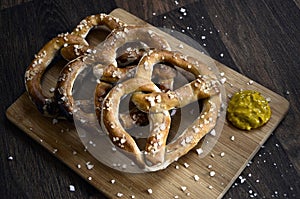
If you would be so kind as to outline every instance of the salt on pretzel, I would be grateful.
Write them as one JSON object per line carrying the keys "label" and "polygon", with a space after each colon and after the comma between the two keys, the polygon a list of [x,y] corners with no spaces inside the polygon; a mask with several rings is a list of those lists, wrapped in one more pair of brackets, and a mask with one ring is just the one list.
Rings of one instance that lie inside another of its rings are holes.
{"label": "salt on pretzel", "polygon": [[49,97],[43,93],[41,83],[43,75],[45,71],[54,58],[56,54],[63,46],[71,44],[87,45],[86,41],[82,38],[76,35],[66,34],[61,34],[51,40],[42,47],[26,70],[25,75],[25,86],[30,98],[34,103],[37,107],[40,112],[46,116],[51,116],[55,115],[59,112],[57,108],[56,102],[53,96]]}
{"label": "salt on pretzel", "polygon": [[[88,16],[81,21],[71,33],[72,35],[76,35],[81,37],[85,40],[88,34],[92,29],[97,27],[103,25],[112,30],[125,26],[127,26],[126,23],[125,23],[118,18],[102,13],[94,15]],[[65,47],[61,49],[61,53],[63,57],[67,60],[72,60],[84,54],[89,53],[93,51],[91,46],[89,44],[87,45],[81,45],[77,44],[75,45],[70,45]]]}
{"label": "salt on pretzel", "polygon": [[[143,57],[138,66],[135,77],[119,84],[112,88],[104,100],[102,110],[101,118],[98,118],[101,123],[102,128],[106,131],[113,143],[121,149],[121,151],[128,155],[142,168],[163,168],[185,154],[197,144],[203,136],[207,134],[215,125],[221,101],[218,88],[219,84],[207,66],[196,61],[192,61],[182,54],[165,50],[153,51]],[[147,112],[150,123],[150,130],[145,149],[141,150],[130,135],[122,126],[119,120],[119,106],[121,97],[132,93],[132,101],[142,110]],[[163,93],[154,84],[151,80],[154,65],[160,62],[165,62],[173,64],[195,75],[196,80],[179,88],[174,91]],[[203,99],[203,108],[199,116],[183,133],[168,144],[166,142],[170,127],[170,119],[169,110],[176,108],[181,108],[199,99]]]}
{"label": "salt on pretzel", "polygon": [[[160,36],[149,29],[149,28],[137,26],[125,26],[118,29],[114,29],[106,39],[96,47],[96,53],[85,56],[81,56],[67,64],[61,72],[57,85],[57,94],[56,92],[57,99],[62,110],[67,114],[68,118],[72,118],[73,107],[74,103],[72,92],[74,81],[81,71],[87,68],[93,68],[93,74],[101,81],[113,84],[131,76],[135,69],[135,66],[127,67],[118,67],[118,49],[129,43],[142,43],[144,47],[143,49],[129,49],[123,54],[130,56],[130,58],[139,60],[150,48],[165,49],[169,49],[169,44]],[[121,54],[121,59],[124,60],[124,55]]]}

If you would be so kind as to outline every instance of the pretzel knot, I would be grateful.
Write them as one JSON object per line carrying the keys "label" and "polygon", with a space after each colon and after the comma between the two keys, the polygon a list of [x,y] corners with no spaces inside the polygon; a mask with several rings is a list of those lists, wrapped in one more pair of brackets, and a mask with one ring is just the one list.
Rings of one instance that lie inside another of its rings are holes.
{"label": "pretzel knot", "polygon": [[[102,108],[102,114],[98,119],[103,129],[109,136],[112,142],[123,152],[135,161],[140,167],[155,170],[159,168],[164,168],[174,161],[185,154],[191,149],[196,146],[201,138],[214,128],[217,118],[221,103],[219,87],[219,82],[206,65],[204,65],[179,53],[166,50],[156,50],[150,52],[142,58],[137,67],[135,77],[118,84],[110,90],[104,100]],[[141,150],[132,136],[123,127],[119,119],[119,108],[121,100],[127,95],[131,95],[131,100],[137,107],[141,111],[146,112],[149,120],[149,132],[145,148]],[[163,92],[152,82],[152,78],[154,67],[156,63],[169,63],[195,75],[196,79],[174,90]],[[200,114],[179,136],[167,143],[167,140],[171,124],[170,110],[181,108],[189,104],[199,100],[203,100],[203,107]]]}
{"label": "pretzel knot", "polygon": [[[126,78],[130,77],[134,72],[136,65],[130,65],[126,67],[119,67],[118,60],[124,63],[124,56],[127,58],[133,58],[133,60],[139,60],[150,48],[163,49],[168,49],[169,45],[165,40],[151,30],[144,27],[134,26],[125,26],[118,29],[114,29],[106,39],[95,48],[96,52],[88,55],[89,56],[81,56],[67,64],[61,72],[57,85],[56,94],[58,103],[61,108],[69,118],[73,118],[74,99],[72,91],[75,80],[77,77],[83,70],[91,68],[93,70],[93,74],[101,83],[103,89],[108,90],[110,89],[111,85]],[[118,58],[118,51],[127,44],[131,44],[133,43],[138,43],[142,46],[140,48],[126,49],[125,53],[121,55],[119,60]]]}

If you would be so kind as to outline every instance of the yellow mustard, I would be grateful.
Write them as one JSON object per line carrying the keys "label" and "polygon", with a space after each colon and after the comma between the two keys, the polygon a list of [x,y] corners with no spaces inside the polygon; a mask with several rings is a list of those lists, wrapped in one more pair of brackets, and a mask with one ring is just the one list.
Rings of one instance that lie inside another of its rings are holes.
{"label": "yellow mustard", "polygon": [[227,119],[236,127],[240,129],[246,130],[250,130],[254,128],[258,128],[268,122],[271,116],[271,110],[267,100],[257,91],[246,90],[235,93],[229,102],[227,110]]}

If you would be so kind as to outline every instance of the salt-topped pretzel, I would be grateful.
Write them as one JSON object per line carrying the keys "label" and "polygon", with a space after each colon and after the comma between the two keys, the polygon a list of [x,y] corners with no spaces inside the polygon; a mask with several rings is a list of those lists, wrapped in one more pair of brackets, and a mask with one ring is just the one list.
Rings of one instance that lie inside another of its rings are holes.
{"label": "salt-topped pretzel", "polygon": [[73,44],[87,45],[86,41],[82,38],[76,35],[66,34],[61,34],[51,40],[43,46],[34,58],[30,65],[28,67],[25,73],[25,86],[30,98],[34,103],[37,107],[40,112],[47,116],[51,116],[57,114],[58,110],[56,104],[56,102],[52,96],[50,97],[45,95],[42,90],[41,81],[44,73],[47,68],[54,58],[56,54],[64,45]]}
{"label": "salt-topped pretzel", "polygon": [[[115,145],[119,147],[122,151],[144,168],[164,167],[185,154],[197,144],[201,138],[209,132],[215,125],[221,101],[219,93],[219,83],[207,66],[193,60],[182,54],[165,50],[153,51],[143,57],[138,66],[135,77],[115,86],[107,95],[103,103],[101,119],[101,124]],[[119,120],[119,104],[122,96],[132,93],[132,101],[142,110],[147,112],[150,123],[150,131],[144,151],[139,149],[133,138],[124,129]],[[151,80],[154,65],[161,62],[171,63],[195,75],[195,80],[173,91],[166,92],[162,92],[154,86]],[[169,110],[176,108],[181,108],[199,99],[203,99],[203,108],[198,118],[179,136],[168,144],[166,142],[170,127],[170,119]]]}
{"label": "salt-topped pretzel", "polygon": [[[77,35],[83,38],[85,40],[88,34],[92,29],[102,25],[106,26],[108,29],[113,30],[119,28],[123,26],[127,26],[126,23],[125,23],[118,18],[102,13],[94,15],[88,16],[81,21],[71,33],[73,35]],[[92,52],[93,50],[91,46],[89,45],[84,45],[77,44],[73,45],[70,45],[65,47],[61,49],[61,53],[63,57],[67,60],[72,60],[81,55]]]}
{"label": "salt-topped pretzel", "polygon": [[[169,44],[161,37],[148,28],[147,27],[133,26],[125,26],[118,29],[114,29],[106,39],[95,48],[96,52],[88,55],[79,57],[65,66],[61,73],[57,86],[57,91],[56,95],[58,99],[61,109],[67,114],[69,118],[72,118],[72,114],[74,101],[72,94],[73,85],[76,78],[81,71],[92,66],[93,70],[93,74],[100,80],[112,84],[116,83],[116,82],[129,77],[134,73],[135,66],[129,67],[118,67],[118,49],[129,43],[138,43],[142,44],[141,49],[129,49],[124,53],[133,58],[139,60],[145,52],[149,51],[150,48],[165,49],[169,49]],[[122,54],[121,54],[122,61],[124,58]]]}
{"label": "salt-topped pretzel", "polygon": [[170,49],[168,42],[162,37],[149,28],[142,26],[127,26],[117,29],[113,30],[109,36],[107,37],[105,41],[101,43],[97,49],[101,50],[101,53],[97,53],[97,56],[95,56],[95,60],[100,63],[95,67],[93,68],[94,72],[94,75],[100,79],[103,75],[103,72],[105,68],[111,65],[117,68],[117,50],[127,43],[135,43],[135,42],[144,44],[145,47],[143,49],[155,48],[156,49]]}

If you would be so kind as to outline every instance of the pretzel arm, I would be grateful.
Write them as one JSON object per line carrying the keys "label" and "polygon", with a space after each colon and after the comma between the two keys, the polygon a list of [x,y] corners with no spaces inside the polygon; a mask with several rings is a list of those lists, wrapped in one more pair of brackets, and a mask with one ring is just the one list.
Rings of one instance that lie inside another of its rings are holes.
{"label": "pretzel arm", "polygon": [[204,99],[219,93],[217,81],[216,83],[213,79],[212,81],[208,81],[208,77],[204,78],[200,77],[193,81],[179,88],[174,91],[169,91],[165,93],[159,92],[154,92],[146,94],[139,92],[135,92],[132,96],[132,102],[141,110],[145,112],[152,111],[169,110],[177,108],[181,108],[187,105],[200,99]]}
{"label": "pretzel arm", "polygon": [[217,119],[219,104],[219,99],[216,99],[220,96],[215,96],[214,99],[205,99],[204,105],[200,115],[199,116],[177,139],[167,145],[166,150],[166,155],[165,159],[169,162],[172,162],[176,160],[187,153],[198,144],[199,141],[209,132],[215,127],[215,123]]}
{"label": "pretzel arm", "polygon": [[[98,26],[104,25],[110,29],[111,30],[113,30],[127,25],[124,22],[117,18],[103,13],[99,13],[101,14],[92,15],[87,17],[80,22],[76,27],[71,34],[73,35],[77,35],[85,39],[90,31],[94,28]],[[90,52],[94,50],[88,44],[86,45],[70,45],[65,47],[61,49],[61,53],[63,57],[67,60],[72,60],[79,56],[90,53]]]}
{"label": "pretzel arm", "polygon": [[58,110],[57,108],[55,99],[53,97],[49,97],[43,94],[41,83],[43,75],[45,71],[54,58],[58,50],[62,48],[66,44],[80,44],[85,45],[86,43],[82,38],[75,35],[66,34],[62,34],[54,38],[47,43],[42,48],[35,57],[32,62],[27,69],[25,73],[25,86],[30,98],[34,103],[37,107],[40,112],[46,116],[52,116],[58,114]]}
{"label": "pretzel arm", "polygon": [[145,149],[146,155],[147,164],[150,166],[155,165],[159,165],[163,163],[164,162],[165,154],[165,149],[169,131],[170,130],[171,122],[171,118],[169,113],[167,110],[163,110],[160,112],[150,112],[149,115],[150,130],[150,134],[148,137]]}
{"label": "pretzel arm", "polygon": [[60,108],[64,114],[68,119],[72,120],[74,108],[74,101],[72,92],[73,90],[73,86],[77,77],[84,69],[88,68],[88,66],[84,61],[84,57],[78,57],[77,59],[73,60],[66,65],[61,72],[57,82],[55,93],[55,96],[58,102]]}
{"label": "pretzel arm", "polygon": [[144,163],[141,151],[140,150],[134,140],[124,129],[121,124],[119,120],[119,106],[122,96],[133,92],[138,89],[139,89],[140,85],[145,85],[150,83],[144,80],[129,79],[127,81],[112,88],[105,98],[102,107],[102,111],[101,118],[98,118],[100,124],[109,136],[114,145],[115,145],[133,156],[133,160],[137,162],[139,166],[144,164]]}

